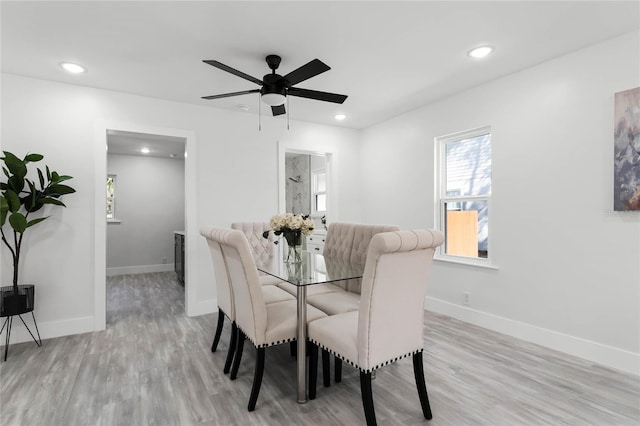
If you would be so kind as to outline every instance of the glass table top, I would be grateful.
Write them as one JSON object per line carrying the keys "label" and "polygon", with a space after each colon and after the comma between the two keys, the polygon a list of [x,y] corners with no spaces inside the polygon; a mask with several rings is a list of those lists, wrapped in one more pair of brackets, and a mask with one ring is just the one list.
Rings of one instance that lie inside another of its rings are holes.
{"label": "glass table top", "polygon": [[321,254],[307,251],[301,251],[301,262],[297,263],[286,263],[281,254],[275,254],[272,256],[266,256],[256,259],[256,263],[258,270],[281,279],[297,286],[303,286],[357,278],[362,277],[364,270],[364,264],[355,264],[346,262],[335,258],[325,257]]}

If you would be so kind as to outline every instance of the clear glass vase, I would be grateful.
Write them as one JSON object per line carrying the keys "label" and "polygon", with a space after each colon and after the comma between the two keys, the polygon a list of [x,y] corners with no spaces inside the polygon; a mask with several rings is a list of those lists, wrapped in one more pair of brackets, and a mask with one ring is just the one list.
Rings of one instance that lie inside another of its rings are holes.
{"label": "clear glass vase", "polygon": [[285,253],[285,262],[291,264],[296,263],[300,263],[301,261],[301,245],[288,245],[287,251]]}
{"label": "clear glass vase", "polygon": [[287,249],[284,253],[284,259],[286,263],[301,263],[301,258],[302,236],[300,230],[285,230],[283,233],[285,238],[287,242]]}

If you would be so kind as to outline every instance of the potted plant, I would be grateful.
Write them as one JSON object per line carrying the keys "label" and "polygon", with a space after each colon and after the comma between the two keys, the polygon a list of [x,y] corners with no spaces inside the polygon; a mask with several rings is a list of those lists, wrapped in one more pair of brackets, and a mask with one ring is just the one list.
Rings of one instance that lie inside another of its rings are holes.
{"label": "potted plant", "polygon": [[[71,176],[61,175],[45,166],[45,171],[36,168],[38,182],[27,177],[29,164],[39,162],[44,158],[41,154],[27,154],[22,160],[11,152],[3,151],[4,156],[0,158],[3,163],[3,171],[7,181],[0,182],[0,231],[2,241],[11,253],[13,264],[13,275],[12,286],[0,287],[0,317],[7,317],[6,324],[10,317],[33,311],[34,305],[34,285],[19,285],[19,265],[24,234],[28,229],[50,217],[48,216],[31,218],[32,214],[38,212],[47,204],[66,207],[60,199],[63,195],[74,193],[74,188],[62,183],[72,178]],[[7,331],[7,347],[10,333],[11,323]],[[7,348],[5,346],[5,361]]]}

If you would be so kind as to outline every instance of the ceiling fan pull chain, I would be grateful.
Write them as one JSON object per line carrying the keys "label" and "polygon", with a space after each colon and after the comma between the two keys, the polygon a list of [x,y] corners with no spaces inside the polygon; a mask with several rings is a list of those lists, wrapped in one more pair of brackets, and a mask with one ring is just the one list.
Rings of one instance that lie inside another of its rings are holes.
{"label": "ceiling fan pull chain", "polygon": [[261,131],[261,96],[259,92],[258,96],[259,114],[259,131]]}
{"label": "ceiling fan pull chain", "polygon": [[287,115],[287,128],[288,132],[290,130],[289,123],[290,111],[289,102],[288,89],[286,89],[286,99],[287,105],[286,109]]}

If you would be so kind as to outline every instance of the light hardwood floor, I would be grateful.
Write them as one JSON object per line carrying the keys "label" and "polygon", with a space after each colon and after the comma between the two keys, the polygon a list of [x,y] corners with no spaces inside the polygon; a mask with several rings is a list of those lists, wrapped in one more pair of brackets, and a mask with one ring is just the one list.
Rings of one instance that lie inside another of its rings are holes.
{"label": "light hardwood floor", "polygon": [[[108,279],[108,325],[105,331],[45,340],[41,349],[31,342],[11,345],[8,361],[0,365],[0,425],[21,425],[353,425],[364,424],[357,371],[344,364],[342,383],[323,388],[320,380],[317,399],[302,405],[295,403],[295,360],[290,357],[288,344],[268,349],[262,387],[255,412],[246,412],[255,360],[253,347],[247,343],[237,381],[232,382],[222,373],[230,329],[227,322],[217,353],[210,352],[216,314],[190,318],[184,315],[183,290],[170,272],[113,277]],[[424,370],[434,418],[428,422],[422,417],[410,357],[379,370],[372,388],[379,425],[640,425],[640,378],[619,372],[436,314],[426,312]]]}

